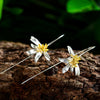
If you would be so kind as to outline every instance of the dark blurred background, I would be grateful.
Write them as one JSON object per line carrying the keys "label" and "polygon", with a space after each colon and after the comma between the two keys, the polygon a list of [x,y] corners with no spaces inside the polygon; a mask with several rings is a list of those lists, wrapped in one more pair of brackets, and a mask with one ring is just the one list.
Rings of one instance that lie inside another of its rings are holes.
{"label": "dark blurred background", "polygon": [[0,0],[0,41],[5,40],[9,41],[20,42],[28,44],[30,44],[30,36],[32,35],[39,39],[42,43],[48,43],[62,34],[65,34],[65,37],[64,37],[55,43],[51,46],[50,47],[55,49],[56,48],[66,48],[67,44],[68,45],[72,46],[73,49],[83,49],[93,45],[96,45],[96,49],[92,51],[96,54],[98,54],[100,53],[99,49],[100,51],[100,0]]}

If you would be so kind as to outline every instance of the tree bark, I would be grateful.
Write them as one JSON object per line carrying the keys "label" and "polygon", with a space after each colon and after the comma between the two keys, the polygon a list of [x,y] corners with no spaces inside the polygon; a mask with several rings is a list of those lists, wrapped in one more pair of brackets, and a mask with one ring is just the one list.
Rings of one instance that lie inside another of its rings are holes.
{"label": "tree bark", "polygon": [[[84,60],[80,61],[79,66],[80,66],[81,74],[80,76],[75,76],[74,73],[72,73],[69,71],[64,74],[62,74],[62,69],[65,65],[62,63],[46,72],[40,75],[29,81],[23,85],[21,85],[21,81],[22,82],[34,75],[51,66],[59,62],[58,58],[67,58],[69,55],[67,51],[67,49],[58,49],[54,50],[49,50],[49,52],[48,52],[51,58],[51,62],[47,62],[45,58],[42,56],[36,64],[34,61],[34,54],[33,57],[16,66],[10,70],[4,73],[5,74],[0,74],[0,100],[100,100],[100,55],[94,55],[91,53],[86,53],[84,56],[83,54]],[[21,43],[7,42],[3,42],[5,41],[1,42],[0,43],[0,72],[1,72],[6,69],[22,60],[27,57],[28,57],[26,53],[24,52],[31,49],[30,46]]]}

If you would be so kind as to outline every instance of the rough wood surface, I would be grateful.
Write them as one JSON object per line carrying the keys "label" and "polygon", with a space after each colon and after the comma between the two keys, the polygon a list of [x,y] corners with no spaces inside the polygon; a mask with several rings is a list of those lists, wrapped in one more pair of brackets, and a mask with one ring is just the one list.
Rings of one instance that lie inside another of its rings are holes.
{"label": "rough wood surface", "polygon": [[[100,100],[100,55],[94,55],[90,53],[86,53],[83,57],[86,59],[84,61],[80,61],[81,76],[76,77],[73,72],[72,74],[69,70],[67,73],[63,74],[62,75],[61,70],[64,66],[64,64],[63,63],[48,71],[40,75],[23,85],[20,85],[21,81],[22,82],[33,75],[34,75],[54,64],[58,62],[58,58],[61,57],[65,58],[69,56],[67,50],[68,49],[58,49],[54,50],[50,50],[49,53],[50,57],[51,55],[51,59],[52,63],[47,62],[43,56],[41,59],[37,62],[39,63],[35,63],[33,58],[27,60],[19,65],[18,65],[9,71],[3,74],[0,74],[0,100]],[[0,72],[13,65],[25,58],[27,56],[25,52],[26,51],[30,49],[30,46],[21,43],[7,42],[0,42]]]}

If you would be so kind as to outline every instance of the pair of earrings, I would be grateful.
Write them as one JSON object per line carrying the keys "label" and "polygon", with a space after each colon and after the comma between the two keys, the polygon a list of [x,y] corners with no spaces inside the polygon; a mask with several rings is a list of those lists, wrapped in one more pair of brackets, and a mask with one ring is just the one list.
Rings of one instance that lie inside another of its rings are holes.
{"label": "pair of earrings", "polygon": [[[68,71],[70,68],[71,73],[72,72],[74,71],[74,67],[75,69],[75,75],[79,76],[80,74],[80,69],[78,64],[79,62],[80,59],[81,61],[81,56],[87,52],[95,48],[95,46],[90,47],[83,50],[77,53],[74,53],[74,52],[70,46],[67,46],[69,54],[70,54],[70,57],[66,58],[66,59],[63,58],[59,58],[59,62],[56,64],[48,68],[33,76],[21,83],[21,84],[25,84],[25,83],[39,75],[52,68],[60,64],[61,63],[65,63],[66,66],[62,69],[62,73],[64,73]],[[11,69],[17,65],[32,57],[34,53],[35,55],[36,53],[35,57],[35,61],[36,63],[43,54],[48,62],[49,60],[50,62],[50,57],[48,53],[46,52],[49,50],[48,47],[49,46],[64,36],[64,34],[60,36],[51,42],[47,44],[41,44],[39,41],[39,40],[32,36],[31,36],[30,40],[34,43],[31,43],[31,47],[34,48],[28,51],[25,52],[28,54],[28,57],[14,65],[10,67],[2,72],[0,73],[4,73]]]}

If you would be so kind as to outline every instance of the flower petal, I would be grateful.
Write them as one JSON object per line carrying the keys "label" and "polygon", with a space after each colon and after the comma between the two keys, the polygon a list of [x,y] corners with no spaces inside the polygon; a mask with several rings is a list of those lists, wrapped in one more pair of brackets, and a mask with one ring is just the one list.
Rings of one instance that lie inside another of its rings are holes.
{"label": "flower petal", "polygon": [[75,66],[75,75],[78,76],[80,75],[80,69],[78,63],[76,68]]}
{"label": "flower petal", "polygon": [[33,42],[33,43],[37,45],[41,44],[38,39],[37,39],[33,36],[32,35],[30,40]]}
{"label": "flower petal", "polygon": [[50,61],[50,57],[48,53],[46,52],[45,51],[44,55],[47,60]]}
{"label": "flower petal", "polygon": [[74,70],[74,68],[70,67],[70,71],[73,72]]}
{"label": "flower petal", "polygon": [[60,62],[62,62],[66,64],[68,64],[69,63],[67,59],[62,58],[58,58]]}
{"label": "flower petal", "polygon": [[30,50],[25,52],[29,55],[31,55],[36,53],[37,52],[33,49]]}
{"label": "flower petal", "polygon": [[35,57],[35,62],[37,62],[42,55],[42,53],[38,52]]}
{"label": "flower petal", "polygon": [[31,47],[33,48],[37,48],[36,47],[35,45],[31,43]]}
{"label": "flower petal", "polygon": [[70,46],[67,46],[69,54],[75,55],[74,52]]}
{"label": "flower petal", "polygon": [[68,71],[70,66],[71,65],[68,65],[63,68],[62,69],[62,73],[64,73]]}

